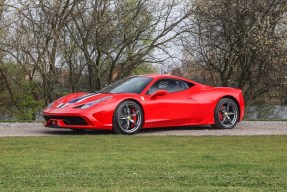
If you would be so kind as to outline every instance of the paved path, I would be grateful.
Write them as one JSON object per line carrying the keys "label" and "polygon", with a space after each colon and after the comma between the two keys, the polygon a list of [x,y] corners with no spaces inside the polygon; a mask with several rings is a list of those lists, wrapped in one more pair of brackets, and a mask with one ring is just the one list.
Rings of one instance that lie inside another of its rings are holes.
{"label": "paved path", "polygon": [[[177,135],[184,136],[182,135],[203,136],[228,136],[235,135],[233,136],[254,135],[287,135],[287,121],[243,121],[238,124],[235,129],[227,130],[223,130],[213,129],[208,126],[186,127],[173,128],[157,129],[141,130],[136,136],[156,136]],[[66,129],[60,129],[46,128],[40,123],[0,123],[0,137],[21,136],[51,136],[74,135],[103,135],[112,134],[112,132],[106,131],[107,132],[99,131],[89,131],[82,133],[77,133],[73,131]]]}

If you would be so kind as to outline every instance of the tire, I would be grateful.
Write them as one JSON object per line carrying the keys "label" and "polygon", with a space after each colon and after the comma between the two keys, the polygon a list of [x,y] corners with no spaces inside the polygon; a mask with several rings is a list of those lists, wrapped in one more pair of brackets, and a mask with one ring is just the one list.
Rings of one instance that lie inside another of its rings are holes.
{"label": "tire", "polygon": [[143,113],[141,108],[136,102],[128,100],[127,100],[120,103],[115,110],[113,118],[113,131],[118,134],[133,134],[138,132],[142,127],[144,119],[143,118]]}
{"label": "tire", "polygon": [[239,119],[239,110],[237,105],[232,99],[228,98],[222,98],[217,104],[215,109],[214,112],[214,118],[215,124],[211,126],[214,128],[221,129],[231,129],[235,127]]}

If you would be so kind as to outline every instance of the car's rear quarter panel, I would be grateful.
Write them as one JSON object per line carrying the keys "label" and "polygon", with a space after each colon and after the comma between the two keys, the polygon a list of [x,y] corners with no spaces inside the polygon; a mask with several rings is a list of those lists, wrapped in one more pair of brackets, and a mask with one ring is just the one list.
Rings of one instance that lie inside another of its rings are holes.
{"label": "car's rear quarter panel", "polygon": [[226,87],[214,87],[209,89],[203,90],[194,96],[196,100],[198,103],[202,103],[206,102],[207,104],[205,110],[209,111],[208,112],[207,117],[212,125],[214,122],[214,111],[216,106],[220,99],[225,98],[230,98],[234,100],[237,104],[240,112],[240,121],[243,119],[244,115],[244,101],[242,93],[243,92],[239,89],[232,88]]}

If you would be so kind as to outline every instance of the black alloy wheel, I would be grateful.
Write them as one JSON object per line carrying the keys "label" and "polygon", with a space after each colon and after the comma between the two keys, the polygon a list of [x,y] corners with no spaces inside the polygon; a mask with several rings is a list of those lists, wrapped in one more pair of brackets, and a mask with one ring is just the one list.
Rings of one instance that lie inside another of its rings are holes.
{"label": "black alloy wheel", "polygon": [[224,129],[231,129],[235,127],[239,119],[239,110],[237,105],[232,99],[228,98],[222,98],[217,104],[215,109],[214,114],[215,125],[211,125],[215,128]]}
{"label": "black alloy wheel", "polygon": [[121,102],[117,107],[114,113],[113,122],[113,130],[115,133],[126,134],[133,134],[137,132],[142,128],[143,122],[143,113],[141,108],[136,102],[128,100]]}

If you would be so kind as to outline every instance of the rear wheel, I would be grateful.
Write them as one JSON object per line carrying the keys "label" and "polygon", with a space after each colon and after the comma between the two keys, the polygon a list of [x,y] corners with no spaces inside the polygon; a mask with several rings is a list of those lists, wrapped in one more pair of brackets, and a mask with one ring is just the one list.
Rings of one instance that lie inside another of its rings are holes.
{"label": "rear wheel", "polygon": [[215,109],[214,114],[215,125],[212,125],[212,127],[222,129],[231,129],[235,127],[238,121],[239,117],[239,110],[236,103],[233,100],[229,98],[222,98],[217,104]]}
{"label": "rear wheel", "polygon": [[135,102],[128,100],[120,103],[117,107],[114,113],[113,122],[113,130],[115,133],[128,134],[133,134],[137,132],[142,128],[143,122],[143,113],[141,107]]}

